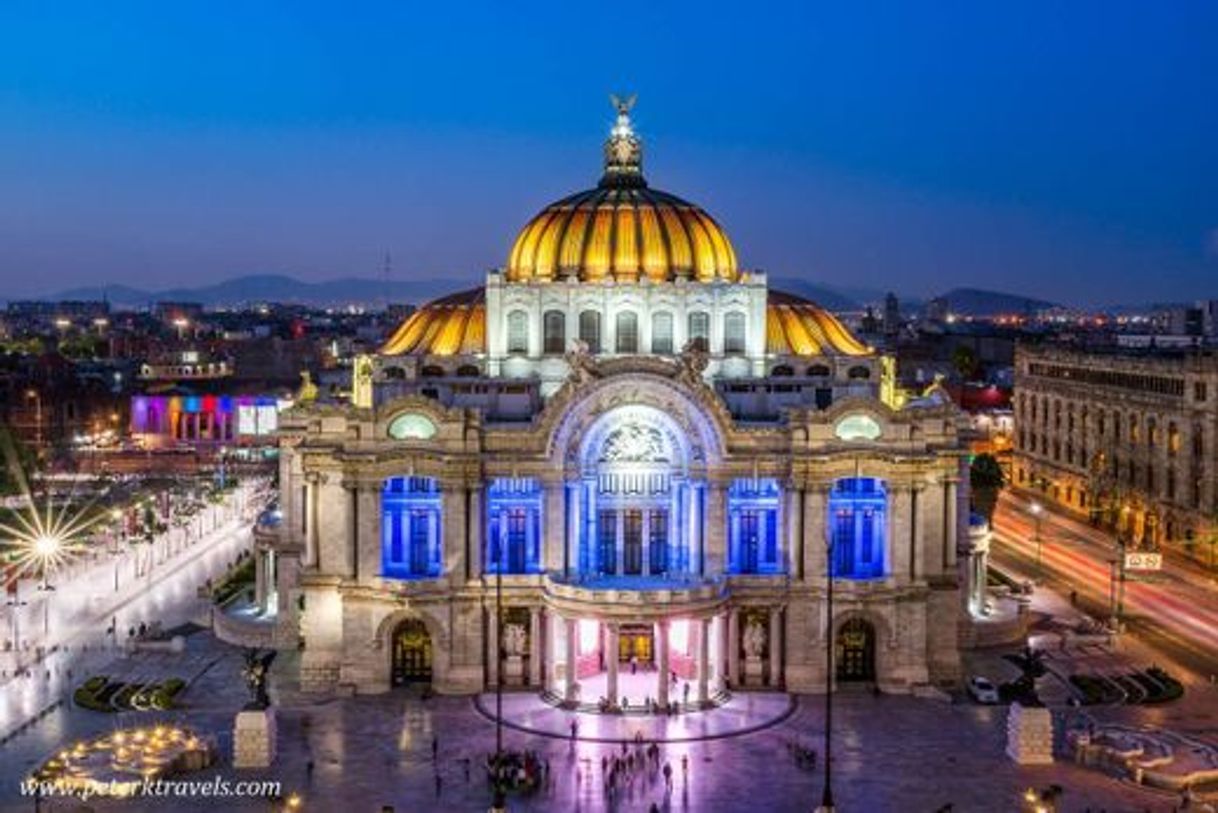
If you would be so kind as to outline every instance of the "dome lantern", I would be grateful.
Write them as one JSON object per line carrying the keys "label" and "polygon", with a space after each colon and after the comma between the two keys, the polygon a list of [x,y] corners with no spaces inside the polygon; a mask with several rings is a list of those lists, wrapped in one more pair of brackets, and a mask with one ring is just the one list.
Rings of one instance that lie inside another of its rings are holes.
{"label": "dome lantern", "polygon": [[547,282],[559,279],[593,283],[607,281],[633,283],[646,279],[655,283],[689,280],[702,283],[739,281],[734,249],[720,225],[699,206],[648,186],[642,172],[642,141],[634,131],[629,115],[636,98],[633,94],[627,97],[611,96],[618,117],[604,145],[604,173],[595,188],[566,197],[546,207],[520,230],[507,261],[505,278],[510,282]]}

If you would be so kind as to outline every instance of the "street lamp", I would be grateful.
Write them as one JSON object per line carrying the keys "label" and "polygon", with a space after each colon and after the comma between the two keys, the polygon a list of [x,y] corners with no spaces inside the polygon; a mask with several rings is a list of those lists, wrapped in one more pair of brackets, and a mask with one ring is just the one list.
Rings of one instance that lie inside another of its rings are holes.
{"label": "street lamp", "polygon": [[826,666],[824,752],[824,781],[821,804],[817,809],[817,813],[834,813],[835,807],[831,783],[831,737],[832,703],[834,677],[833,592],[834,579],[833,544],[831,531],[826,530],[825,546],[826,552],[827,610],[825,648]]}
{"label": "street lamp", "polygon": [[44,534],[37,537],[33,543],[33,553],[40,562],[42,581],[37,590],[47,593],[43,602],[44,628],[43,632],[44,646],[49,649],[49,606],[51,597],[50,593],[56,589],[49,581],[49,575],[51,568],[60,555],[63,544],[63,540],[55,534]]}
{"label": "street lamp", "polygon": [[1034,539],[1036,546],[1036,563],[1037,577],[1038,581],[1043,580],[1042,563],[1042,550],[1043,544],[1041,534],[1041,521],[1043,509],[1039,502],[1033,501],[1030,506],[1030,510],[1033,515],[1034,521]]}

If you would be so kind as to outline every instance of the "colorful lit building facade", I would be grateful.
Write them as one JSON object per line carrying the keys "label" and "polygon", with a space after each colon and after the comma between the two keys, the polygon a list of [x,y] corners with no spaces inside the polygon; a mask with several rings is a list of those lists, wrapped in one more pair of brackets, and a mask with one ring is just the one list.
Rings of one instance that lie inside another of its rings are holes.
{"label": "colorful lit building facade", "polygon": [[[641,145],[623,108],[605,147],[605,174],[596,188],[549,205],[520,232],[504,269],[489,273],[486,286],[432,302],[408,317],[376,356],[356,363],[353,405],[320,403],[294,408],[281,417],[281,524],[258,531],[259,594],[277,616],[277,645],[300,648],[300,683],[305,690],[379,692],[406,681],[428,680],[442,693],[476,692],[499,683],[532,688],[559,702],[617,704],[622,664],[654,670],[656,702],[710,703],[734,686],[811,691],[825,687],[824,650],[830,640],[839,650],[837,680],[874,682],[895,693],[958,679],[962,606],[957,549],[968,538],[961,414],[945,399],[898,401],[885,377],[892,367],[814,303],[769,289],[764,273],[742,271],[726,234],[703,209],[649,187],[642,176]],[[691,684],[691,697],[670,697],[672,673]],[[829,618],[825,593],[829,571],[835,576],[836,607]]]}

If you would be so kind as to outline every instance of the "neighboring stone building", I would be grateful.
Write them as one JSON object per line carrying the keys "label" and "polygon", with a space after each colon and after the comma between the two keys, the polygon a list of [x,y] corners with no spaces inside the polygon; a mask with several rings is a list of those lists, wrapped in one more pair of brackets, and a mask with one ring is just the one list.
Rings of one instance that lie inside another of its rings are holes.
{"label": "neighboring stone building", "polygon": [[[958,638],[965,600],[959,585],[957,547],[968,550],[962,416],[938,393],[894,408],[889,365],[816,304],[769,289],[764,274],[739,271],[728,237],[702,209],[648,187],[641,173],[641,146],[621,108],[598,187],[549,206],[522,230],[505,270],[490,273],[485,287],[436,301],[410,316],[375,358],[358,361],[353,406],[318,403],[289,410],[281,422],[281,524],[258,532],[259,599],[278,612],[277,638],[282,647],[300,646],[301,684],[307,690],[384,691],[398,683],[426,679],[441,693],[477,692],[495,684],[528,685],[558,700],[617,703],[619,664],[639,665],[656,679],[647,694],[664,706],[672,673],[696,688],[689,702],[712,702],[728,685],[822,690],[827,635],[838,642],[838,680],[875,681],[885,690],[902,692],[959,678]],[[831,624],[825,608],[830,538],[836,598]]]}
{"label": "neighboring stone building", "polygon": [[1200,555],[1215,539],[1218,414],[1218,356],[1208,351],[1084,351],[1045,345],[1021,345],[1016,353],[1014,486],[1041,492],[1060,506],[1120,530],[1134,546],[1155,547],[1163,543],[1184,545]]}

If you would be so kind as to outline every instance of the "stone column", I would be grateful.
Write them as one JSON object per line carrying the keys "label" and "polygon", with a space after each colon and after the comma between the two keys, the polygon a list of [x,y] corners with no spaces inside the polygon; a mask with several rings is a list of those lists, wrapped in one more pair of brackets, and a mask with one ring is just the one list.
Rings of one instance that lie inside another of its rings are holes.
{"label": "stone column", "polygon": [[959,484],[958,479],[951,478],[946,481],[944,514],[943,563],[943,572],[950,572],[955,565],[956,555],[958,514],[957,491]]}
{"label": "stone column", "polygon": [[[267,609],[268,586],[267,581],[268,577],[267,558],[268,552],[255,548],[254,552],[255,572],[255,599],[259,613],[264,613]],[[12,612],[16,612],[15,608]]]}
{"label": "stone column", "polygon": [[709,677],[710,665],[709,661],[710,643],[710,618],[698,619],[697,629],[698,633],[697,679],[698,703],[703,704],[709,703]]}
{"label": "stone column", "polygon": [[365,584],[378,577],[382,573],[381,489],[379,481],[357,482],[355,492],[357,524],[356,535],[357,561],[356,568],[360,583]]}
{"label": "stone column", "polygon": [[902,484],[893,486],[886,528],[885,573],[903,581],[909,570],[909,551],[906,532],[908,530],[911,507],[911,491],[908,486]]}
{"label": "stone column", "polygon": [[467,511],[466,522],[468,543],[467,560],[468,578],[477,579],[483,574],[483,530],[482,489],[480,485],[476,485],[467,489]]}
{"label": "stone column", "polygon": [[828,486],[824,484],[816,484],[806,490],[804,510],[803,537],[804,577],[806,581],[819,582],[823,580],[826,574],[825,565],[826,536],[828,503]]}
{"label": "stone column", "polygon": [[782,644],[783,608],[775,607],[770,610],[770,627],[769,631],[770,643],[770,687],[775,688],[781,688],[784,682],[783,677],[783,649]]}
{"label": "stone column", "polygon": [[499,627],[496,609],[492,606],[487,611],[487,630],[486,649],[487,665],[488,687],[495,687],[499,681],[500,649],[499,644]]}
{"label": "stone column", "polygon": [[567,495],[567,521],[565,533],[566,555],[566,573],[569,575],[580,572],[580,541],[582,526],[581,509],[581,481],[576,481],[566,483]]}
{"label": "stone column", "polygon": [[304,565],[308,567],[316,567],[318,563],[317,534],[318,530],[318,512],[317,508],[320,485],[320,475],[314,472],[306,475],[307,483],[305,505],[306,524]]}
{"label": "stone column", "polygon": [[577,681],[577,646],[576,619],[566,617],[565,621],[566,627],[565,631],[566,645],[566,684],[564,692],[564,697],[567,702],[575,702],[576,698],[575,685]]}
{"label": "stone column", "polygon": [[531,607],[530,612],[529,649],[529,684],[535,688],[541,684],[542,669],[542,657],[544,650],[542,639],[542,611],[540,607]]}
{"label": "stone column", "polygon": [[620,632],[619,625],[615,622],[605,622],[605,645],[604,657],[606,662],[607,676],[607,698],[610,706],[616,706],[618,701],[618,673],[619,661],[618,657]]}
{"label": "stone column", "polygon": [[543,549],[539,558],[539,563],[544,570],[556,572],[562,571],[564,562],[564,543],[566,536],[566,515],[564,509],[564,482],[545,483],[543,495],[544,502],[542,519],[543,539]]}
{"label": "stone column", "polygon": [[717,481],[713,481],[708,485],[707,496],[704,549],[705,553],[705,574],[709,576],[719,575],[724,572],[726,559],[727,532],[726,523],[726,485]]}
{"label": "stone column", "polygon": [[669,621],[665,619],[660,621],[656,624],[658,645],[657,662],[658,673],[657,702],[661,711],[668,706],[669,698],[670,673],[669,658]]}
{"label": "stone column", "polygon": [[619,576],[624,575],[624,511],[619,509],[614,512],[615,520],[615,573]]}
{"label": "stone column", "polygon": [[730,684],[733,689],[738,689],[740,685],[739,656],[740,646],[739,613],[739,608],[731,608],[728,613],[727,656],[727,671]]}

